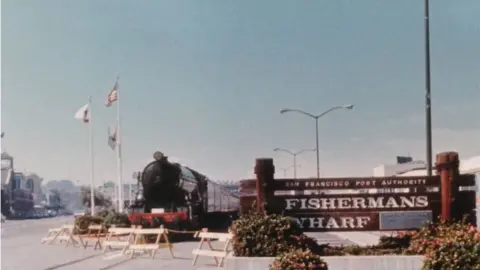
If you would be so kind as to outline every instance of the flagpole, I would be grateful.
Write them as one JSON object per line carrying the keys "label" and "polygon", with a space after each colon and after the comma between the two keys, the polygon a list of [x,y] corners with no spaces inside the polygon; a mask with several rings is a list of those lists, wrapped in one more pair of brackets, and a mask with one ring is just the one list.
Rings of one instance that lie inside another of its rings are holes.
{"label": "flagpole", "polygon": [[89,98],[88,107],[90,114],[88,125],[90,127],[88,128],[89,138],[89,147],[91,166],[91,176],[90,174],[91,180],[90,195],[91,203],[90,201],[91,209],[91,215],[94,216],[95,212],[95,204],[94,183],[94,158],[93,143],[92,122],[92,105],[91,107],[92,98],[90,95]]}
{"label": "flagpole", "polygon": [[[120,118],[120,105],[119,86],[117,86],[117,98],[116,102],[117,110],[117,148],[116,146],[117,154],[117,174],[118,180],[117,178],[118,190],[118,204],[119,202],[118,210],[119,212],[123,212],[124,207],[123,190],[122,169],[121,143],[122,143],[121,139]],[[117,83],[119,79],[117,75]]]}

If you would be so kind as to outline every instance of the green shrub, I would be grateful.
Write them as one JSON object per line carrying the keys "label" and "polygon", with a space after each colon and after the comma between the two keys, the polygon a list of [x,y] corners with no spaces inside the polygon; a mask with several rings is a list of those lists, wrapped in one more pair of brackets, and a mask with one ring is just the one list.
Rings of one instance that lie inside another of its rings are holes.
{"label": "green shrub", "polygon": [[232,223],[231,230],[233,236],[232,243],[235,256],[242,257],[274,257],[284,252],[289,252],[292,248],[301,250],[310,249],[319,255],[322,251],[323,246],[319,246],[315,240],[303,234],[301,227],[291,218],[278,215],[267,215],[252,212],[243,216]]}
{"label": "green shrub", "polygon": [[410,245],[412,235],[407,233],[399,233],[401,234],[386,236],[381,236],[379,240],[378,247],[384,248],[387,249],[408,249]]}
{"label": "green shrub", "polygon": [[270,267],[271,270],[320,270],[328,270],[328,266],[326,262],[322,260],[320,256],[311,252],[310,250],[304,250],[306,251],[300,249],[296,250],[292,250],[288,252],[283,253],[279,256],[276,257],[273,263]]}
{"label": "green shrub", "polygon": [[113,225],[115,225],[117,227],[130,227],[131,223],[127,214],[111,212],[104,220],[104,224],[106,227],[110,227]]}
{"label": "green shrub", "polygon": [[75,218],[74,226],[75,224],[74,234],[87,234],[89,225],[96,224],[101,224],[103,223],[103,219],[99,217],[86,215],[84,216],[79,216]]}
{"label": "green shrub", "polygon": [[104,209],[100,211],[95,214],[95,216],[105,219],[107,216],[113,213],[114,212],[107,209]]}

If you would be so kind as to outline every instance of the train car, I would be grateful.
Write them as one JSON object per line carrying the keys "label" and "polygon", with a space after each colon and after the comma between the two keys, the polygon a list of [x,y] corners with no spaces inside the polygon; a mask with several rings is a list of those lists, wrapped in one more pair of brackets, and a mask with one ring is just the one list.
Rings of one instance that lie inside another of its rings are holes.
{"label": "train car", "polygon": [[239,205],[239,197],[219,184],[212,181],[203,174],[189,167],[176,163],[169,162],[167,158],[160,152],[154,153],[154,160],[145,166],[144,170],[138,176],[139,186],[142,185],[135,197],[135,202],[130,208],[130,219],[132,220],[138,217],[149,219],[156,217],[162,217],[166,222],[175,220],[184,221],[183,224],[188,224],[188,228],[197,227],[212,227],[212,225],[225,226],[238,215]]}

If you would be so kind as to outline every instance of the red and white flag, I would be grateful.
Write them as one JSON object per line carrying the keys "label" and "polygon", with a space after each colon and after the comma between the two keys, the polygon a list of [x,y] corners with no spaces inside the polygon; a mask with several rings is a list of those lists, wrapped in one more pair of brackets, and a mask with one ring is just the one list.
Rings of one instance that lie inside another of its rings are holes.
{"label": "red and white flag", "polygon": [[113,103],[113,102],[117,101],[118,97],[118,77],[116,82],[114,86],[111,90],[107,98],[106,104],[104,104],[108,107],[110,107]]}
{"label": "red and white flag", "polygon": [[75,114],[74,118],[79,120],[83,120],[84,123],[88,123],[90,119],[90,107],[89,103],[87,103],[78,110]]}

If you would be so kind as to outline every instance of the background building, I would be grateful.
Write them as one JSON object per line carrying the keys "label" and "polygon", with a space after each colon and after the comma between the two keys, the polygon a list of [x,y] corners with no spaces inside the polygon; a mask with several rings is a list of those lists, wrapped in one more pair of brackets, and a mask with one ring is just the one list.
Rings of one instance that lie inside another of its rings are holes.
{"label": "background building", "polygon": [[44,200],[44,194],[42,186],[43,178],[39,177],[36,173],[27,173],[25,174],[26,184],[26,189],[32,192],[34,200],[35,205],[41,205]]}
{"label": "background building", "polygon": [[[116,188],[116,184],[113,182],[106,182],[105,184],[99,187],[98,186],[98,190],[111,200],[114,205],[116,205],[117,199],[115,198],[119,197],[115,195],[117,194]],[[135,196],[138,188],[137,183],[126,183],[123,187],[123,198],[127,206],[128,205],[131,198],[132,202],[135,200]]]}
{"label": "background building", "polygon": [[[427,171],[425,162],[421,161],[414,161],[412,158],[404,160],[407,162],[398,162],[398,156],[397,159],[397,164],[386,164],[378,166],[373,169],[373,175],[377,177],[396,176],[427,176]],[[477,221],[480,221],[480,156],[475,156],[466,159],[460,160],[460,164],[459,169],[461,174],[474,174],[476,177],[477,201]],[[434,169],[432,173],[434,175],[436,175],[436,170]]]}
{"label": "background building", "polygon": [[[423,161],[416,161],[412,159],[409,161],[404,163],[388,164],[383,164],[378,166],[373,169],[373,176],[377,177],[396,176],[418,176],[427,175],[426,163]],[[460,173],[469,173],[479,175],[480,171],[480,156],[475,156],[467,159],[460,160]],[[431,174],[436,174],[435,168]]]}

